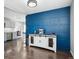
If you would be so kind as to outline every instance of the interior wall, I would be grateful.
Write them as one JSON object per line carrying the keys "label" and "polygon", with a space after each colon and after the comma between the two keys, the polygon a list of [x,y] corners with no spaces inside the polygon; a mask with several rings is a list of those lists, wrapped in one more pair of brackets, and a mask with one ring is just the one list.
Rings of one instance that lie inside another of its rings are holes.
{"label": "interior wall", "polygon": [[71,37],[70,44],[70,49],[71,47],[70,51],[74,58],[74,5],[73,7],[74,4],[72,2],[71,9],[71,24],[70,22],[71,26],[69,27],[71,27],[70,31],[72,32],[70,32],[71,36],[70,39]]}
{"label": "interior wall", "polygon": [[38,28],[43,28],[45,30],[45,34],[49,34],[56,33],[57,37],[57,50],[65,51],[67,51],[65,52],[70,51],[70,7],[64,7],[66,8],[62,8],[54,10],[44,12],[33,14],[26,16],[26,20],[27,18],[26,23],[27,28],[26,31],[27,36],[29,34],[33,34],[35,30],[40,29]]}

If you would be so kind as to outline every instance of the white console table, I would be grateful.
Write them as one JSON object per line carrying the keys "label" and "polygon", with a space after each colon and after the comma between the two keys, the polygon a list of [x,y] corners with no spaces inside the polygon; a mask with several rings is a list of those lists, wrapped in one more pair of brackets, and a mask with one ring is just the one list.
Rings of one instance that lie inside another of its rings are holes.
{"label": "white console table", "polygon": [[43,48],[51,50],[55,52],[56,52],[56,36],[54,35],[43,35],[39,36],[38,34],[30,34],[29,37],[29,46],[34,46]]}

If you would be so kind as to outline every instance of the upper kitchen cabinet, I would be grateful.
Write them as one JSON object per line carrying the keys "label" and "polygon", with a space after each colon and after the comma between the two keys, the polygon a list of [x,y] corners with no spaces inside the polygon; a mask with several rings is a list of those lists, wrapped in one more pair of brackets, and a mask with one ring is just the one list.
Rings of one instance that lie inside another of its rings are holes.
{"label": "upper kitchen cabinet", "polygon": [[6,18],[4,18],[4,28],[14,28],[15,27],[15,23],[12,21]]}

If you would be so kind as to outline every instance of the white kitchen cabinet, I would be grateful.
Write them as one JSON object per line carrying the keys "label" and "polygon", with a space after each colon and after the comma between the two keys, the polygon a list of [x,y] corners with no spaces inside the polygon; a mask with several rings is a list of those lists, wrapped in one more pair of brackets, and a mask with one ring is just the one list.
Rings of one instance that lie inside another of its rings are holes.
{"label": "white kitchen cabinet", "polygon": [[4,41],[11,40],[13,39],[13,33],[11,32],[7,32],[5,33],[4,34]]}
{"label": "white kitchen cabinet", "polygon": [[29,46],[34,46],[43,48],[51,50],[55,52],[56,52],[56,36],[54,35],[46,35],[40,36],[37,34],[38,35],[30,34],[29,37]]}
{"label": "white kitchen cabinet", "polygon": [[7,28],[14,28],[15,26],[15,25],[14,21],[12,21],[8,19],[4,18],[4,27]]}

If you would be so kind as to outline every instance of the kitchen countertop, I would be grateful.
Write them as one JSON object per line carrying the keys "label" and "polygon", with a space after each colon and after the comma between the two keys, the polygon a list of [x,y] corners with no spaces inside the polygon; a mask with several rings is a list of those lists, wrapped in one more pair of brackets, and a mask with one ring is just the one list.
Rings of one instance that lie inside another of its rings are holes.
{"label": "kitchen countertop", "polygon": [[34,36],[45,37],[56,37],[56,35],[45,35],[33,34],[29,34],[30,36]]}

